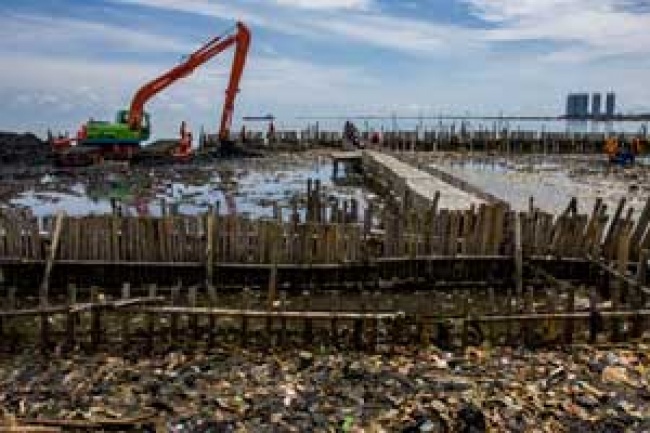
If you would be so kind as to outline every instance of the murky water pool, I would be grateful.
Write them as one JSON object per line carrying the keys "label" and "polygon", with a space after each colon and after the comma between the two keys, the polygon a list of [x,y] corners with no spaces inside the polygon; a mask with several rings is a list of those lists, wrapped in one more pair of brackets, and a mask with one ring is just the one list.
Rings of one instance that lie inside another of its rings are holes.
{"label": "murky water pool", "polygon": [[272,217],[275,202],[281,208],[290,209],[292,200],[303,199],[306,193],[308,179],[320,181],[321,189],[329,199],[347,200],[356,199],[362,212],[369,200],[376,200],[375,196],[360,185],[347,185],[335,184],[332,179],[333,165],[327,157],[318,155],[300,156],[283,155],[277,158],[258,160],[223,161],[210,165],[157,168],[116,169],[79,176],[46,175],[34,186],[22,192],[10,201],[11,206],[30,209],[37,216],[51,215],[63,210],[69,215],[105,214],[112,212],[112,201],[119,202],[125,212],[131,215],[161,215],[163,202],[179,214],[193,215],[205,212],[212,206],[218,206],[221,214],[233,213],[245,214],[257,217]]}
{"label": "murky water pool", "polygon": [[530,196],[534,201],[534,205],[547,212],[558,213],[566,209],[572,197],[577,197],[579,213],[591,213],[597,198],[601,198],[612,213],[621,198],[626,197],[627,205],[633,207],[637,216],[648,198],[648,188],[638,175],[633,172],[616,171],[595,162],[591,164],[587,162],[572,164],[539,161],[528,163],[514,163],[503,159],[489,162],[479,161],[458,162],[446,161],[434,165],[473,184],[496,196],[509,202],[517,210],[528,210]]}

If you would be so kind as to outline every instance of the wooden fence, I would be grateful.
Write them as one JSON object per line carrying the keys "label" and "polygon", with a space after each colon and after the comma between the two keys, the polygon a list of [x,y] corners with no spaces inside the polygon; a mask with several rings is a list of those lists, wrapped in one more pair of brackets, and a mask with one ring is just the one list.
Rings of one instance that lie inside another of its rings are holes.
{"label": "wooden fence", "polygon": [[138,217],[111,215],[71,217],[62,214],[41,219],[22,213],[7,211],[0,212],[0,262],[19,261],[67,261],[194,263],[314,264],[365,262],[381,258],[444,256],[448,257],[497,255],[512,256],[519,244],[524,256],[556,256],[560,258],[603,258],[610,260],[636,261],[641,250],[650,248],[650,201],[635,220],[631,209],[625,209],[625,199],[621,200],[612,217],[599,199],[590,214],[577,214],[577,202],[574,198],[564,212],[556,216],[532,207],[528,212],[515,212],[500,204],[481,204],[465,210],[438,209],[438,194],[427,211],[409,210],[398,212],[388,208],[377,211],[371,205],[361,210],[356,201],[328,203],[325,197],[312,192],[304,210],[299,212],[296,204],[286,220],[278,209],[275,219],[254,220],[238,215],[219,215],[216,210],[197,216]]}
{"label": "wooden fence", "polygon": [[[3,273],[12,266],[27,267],[21,275],[42,272],[40,296],[30,300],[9,284],[0,284],[0,338],[11,350],[13,341],[36,340],[46,349],[54,342],[84,340],[90,347],[143,340],[153,348],[160,339],[171,343],[189,335],[191,341],[213,341],[222,322],[243,340],[255,329],[263,334],[257,341],[267,341],[266,334],[281,342],[297,330],[305,342],[312,342],[316,331],[335,342],[344,336],[355,345],[401,344],[411,341],[444,343],[452,326],[456,344],[470,344],[486,339],[498,342],[533,341],[550,334],[560,341],[612,339],[642,337],[648,318],[647,258],[650,241],[650,201],[635,218],[622,199],[611,217],[599,199],[590,214],[579,214],[575,198],[560,215],[545,214],[531,205],[527,212],[515,212],[500,204],[482,204],[466,210],[438,209],[436,199],[428,211],[362,208],[357,202],[328,202],[317,183],[312,183],[302,210],[295,202],[285,219],[280,208],[275,209],[275,218],[255,221],[236,215],[219,215],[218,206],[201,216],[132,217],[116,215],[69,217],[62,214],[41,220],[25,213],[6,211],[0,215],[0,269]],[[98,263],[110,267],[114,278],[123,278],[122,298],[105,297],[97,286],[91,287],[89,299],[79,302],[74,285],[65,301],[48,293],[51,273],[59,267],[72,274],[81,267]],[[164,289],[149,284],[139,296],[130,297],[129,278],[121,270],[146,267],[150,262],[169,267],[176,278],[186,264],[205,277],[204,284],[180,285]],[[263,269],[262,302],[251,306],[244,294],[236,305],[224,305],[215,274],[229,265],[248,275],[256,268]],[[309,273],[295,284],[301,290],[288,295],[280,274],[297,272],[299,268]],[[577,275],[549,272],[548,262],[569,266],[573,263],[587,264],[587,271]],[[459,263],[464,265],[460,276],[444,287],[433,271],[437,266],[453,277]],[[401,296],[389,283],[406,276],[406,287],[425,287]],[[338,291],[324,302],[318,298],[333,287]],[[475,270],[485,271],[492,279],[476,278]],[[20,329],[39,329],[38,335],[26,334]],[[181,290],[187,292],[187,301],[179,301]],[[344,289],[347,306],[339,304]],[[316,269],[327,271],[314,278]],[[306,289],[310,295],[296,299]],[[82,316],[87,327],[77,325]],[[185,332],[177,323],[187,322]]]}

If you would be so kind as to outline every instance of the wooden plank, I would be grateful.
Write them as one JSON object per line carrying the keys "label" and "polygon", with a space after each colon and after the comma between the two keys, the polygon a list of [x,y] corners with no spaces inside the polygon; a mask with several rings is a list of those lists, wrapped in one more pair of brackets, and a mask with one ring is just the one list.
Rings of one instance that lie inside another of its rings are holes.
{"label": "wooden plank", "polygon": [[[147,348],[150,352],[153,350],[155,342],[154,336],[156,329],[156,315],[152,313],[148,313],[146,318],[147,332]],[[154,284],[150,284],[148,290],[149,298],[157,298],[157,286]]]}
{"label": "wooden plank", "polygon": [[460,224],[460,212],[456,211],[452,211],[449,215],[450,215],[450,227],[448,235],[446,250],[447,254],[453,257],[457,254],[458,242],[458,236]]}
{"label": "wooden plank", "polygon": [[506,207],[501,205],[494,205],[494,222],[492,236],[491,235],[490,249],[486,252],[489,254],[498,254],[503,238],[505,220],[506,212]]}
{"label": "wooden plank", "polygon": [[614,241],[616,237],[619,230],[620,220],[624,207],[626,203],[626,198],[622,197],[620,200],[603,243],[603,253],[605,257],[610,258],[614,255]]}
{"label": "wooden plank", "polygon": [[590,248],[594,233],[596,229],[598,221],[600,217],[600,210],[602,206],[603,202],[602,198],[598,197],[595,203],[588,223],[583,234],[581,243],[583,250],[588,250]]}
{"label": "wooden plank", "polygon": [[557,216],[554,224],[552,230],[552,238],[549,249],[549,252],[557,256],[561,256],[562,252],[562,248],[563,238],[566,234],[566,228],[568,224],[568,216],[564,214]]}
{"label": "wooden plank", "polygon": [[55,226],[51,244],[40,289],[39,297],[41,306],[46,306],[48,303],[49,281],[51,273],[58,250],[63,223],[65,217],[63,212],[58,212],[56,219]]}
{"label": "wooden plank", "polygon": [[7,223],[4,215],[0,215],[0,257],[9,257],[8,251],[7,238]]}
{"label": "wooden plank", "polygon": [[137,224],[136,225],[136,229],[138,244],[138,251],[137,255],[139,260],[148,261],[148,248],[146,226],[146,217],[136,217]]}
{"label": "wooden plank", "polygon": [[491,205],[486,206],[484,211],[485,215],[484,224],[482,228],[482,232],[480,234],[480,254],[489,254],[491,243],[492,233],[494,229],[494,222],[496,210],[496,207]]}
{"label": "wooden plank", "polygon": [[5,221],[6,234],[7,256],[10,257],[17,258],[19,257],[16,246],[16,238],[17,234],[16,224],[14,218],[8,217]]}
{"label": "wooden plank", "polygon": [[521,298],[523,295],[523,251],[521,241],[522,241],[521,220],[522,216],[519,212],[515,212],[515,250],[514,254],[515,266],[515,283],[517,295]]}
{"label": "wooden plank", "polygon": [[163,234],[165,238],[166,246],[166,253],[169,261],[177,261],[177,239],[175,223],[175,218],[171,215],[167,215],[164,219],[164,229]]}
{"label": "wooden plank", "polygon": [[[121,313],[120,318],[120,337],[122,345],[124,349],[128,349],[130,342],[130,315],[128,311],[126,311]],[[130,300],[131,295],[129,282],[122,285],[122,300],[126,301]]]}
{"label": "wooden plank", "polygon": [[650,197],[646,202],[643,210],[638,220],[630,241],[632,250],[632,258],[635,259],[637,258],[640,251],[640,245],[645,233],[647,232],[648,224],[650,224]]}
{"label": "wooden plank", "polygon": [[[625,276],[627,273],[630,248],[630,244],[632,233],[630,228],[625,227],[619,236],[618,241],[616,257],[617,261],[616,265],[618,273]],[[617,311],[620,306],[622,294],[624,292],[625,280],[614,280],[611,285],[611,292],[612,310]],[[620,341],[622,322],[615,317],[612,322],[612,341]]]}
{"label": "wooden plank", "polygon": [[443,255],[448,255],[448,235],[449,231],[450,219],[449,211],[446,209],[441,209],[439,216],[439,232],[438,230],[439,238],[438,247],[436,253]]}
{"label": "wooden plank", "polygon": [[461,254],[468,254],[470,250],[471,235],[474,221],[474,209],[469,209],[464,211],[463,215],[462,230],[461,237],[462,235],[462,241]]}
{"label": "wooden plank", "polygon": [[122,218],[122,239],[124,256],[124,260],[128,262],[135,261],[134,250],[134,240],[133,225],[133,218],[127,216]]}
{"label": "wooden plank", "polygon": [[[650,255],[648,250],[641,250],[638,254],[638,262],[636,278],[638,285],[637,287],[630,287],[631,304],[632,310],[640,310],[644,308],[647,302],[647,295],[639,288],[646,285],[648,268],[648,261]],[[641,338],[647,327],[647,320],[640,316],[636,316],[632,321],[632,327],[631,334],[632,338]]]}
{"label": "wooden plank", "polygon": [[209,299],[212,305],[216,300],[216,291],[214,287],[214,278],[215,236],[216,220],[213,209],[211,206],[206,216],[206,285],[208,292]]}
{"label": "wooden plank", "polygon": [[484,228],[485,224],[486,212],[486,203],[481,203],[478,208],[476,220],[473,228],[473,232],[471,236],[471,241],[469,250],[470,254],[481,255],[481,246],[482,232]]}
{"label": "wooden plank", "polygon": [[341,312],[302,310],[296,311],[289,311],[277,310],[271,311],[263,310],[241,309],[229,309],[200,307],[163,306],[159,307],[134,307],[134,311],[143,312],[149,314],[175,314],[198,315],[213,315],[221,317],[235,317],[262,318],[275,317],[279,318],[284,317],[288,319],[301,319],[324,320],[330,319],[347,320],[353,320],[357,319],[362,320],[389,320],[399,318],[405,314],[401,312],[390,312],[384,313],[376,312],[368,312],[364,313],[354,312]]}
{"label": "wooden plank", "polygon": [[[40,220],[38,216],[34,215],[30,211],[29,224],[29,228],[31,239],[31,244],[30,248],[33,253],[33,258],[38,259],[42,258],[42,253],[41,249],[42,245],[41,241]],[[2,243],[1,237],[2,227],[1,222],[0,224],[0,246]]]}
{"label": "wooden plank", "polygon": [[270,234],[269,238],[270,252],[270,260],[272,265],[269,276],[267,299],[267,308],[269,311],[273,310],[277,297],[277,250],[279,239],[279,230],[276,224],[271,224],[269,227]]}

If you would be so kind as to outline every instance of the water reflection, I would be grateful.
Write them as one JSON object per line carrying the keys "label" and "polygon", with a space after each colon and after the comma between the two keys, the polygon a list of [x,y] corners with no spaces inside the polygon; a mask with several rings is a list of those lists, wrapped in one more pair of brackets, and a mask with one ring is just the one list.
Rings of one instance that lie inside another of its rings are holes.
{"label": "water reflection", "polygon": [[368,192],[360,186],[348,185],[336,185],[331,181],[333,165],[323,158],[304,159],[281,163],[241,162],[237,164],[226,162],[213,165],[160,172],[155,170],[119,171],[73,179],[53,175],[43,180],[34,188],[22,193],[10,202],[13,206],[29,208],[37,216],[51,215],[62,209],[70,215],[106,214],[111,212],[114,204],[119,203],[124,213],[131,215],[147,215],[158,216],[163,213],[163,203],[178,214],[193,215],[208,211],[211,207],[218,208],[221,214],[244,214],[256,217],[272,217],[274,204],[290,209],[292,200],[304,201],[307,179],[318,180],[325,195],[332,199],[348,200],[354,198],[359,204],[360,212],[365,209]]}

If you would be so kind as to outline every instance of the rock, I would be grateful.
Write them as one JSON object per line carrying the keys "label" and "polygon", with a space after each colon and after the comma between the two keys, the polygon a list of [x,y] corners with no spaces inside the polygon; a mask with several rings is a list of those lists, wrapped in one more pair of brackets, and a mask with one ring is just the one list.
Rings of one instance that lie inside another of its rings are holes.
{"label": "rock", "polygon": [[554,386],[565,380],[566,380],[568,374],[564,366],[560,366],[551,372],[545,381],[543,386],[545,390],[548,390]]}
{"label": "rock", "polygon": [[635,381],[630,378],[627,371],[625,367],[613,366],[608,366],[602,371],[601,376],[602,381],[606,383],[615,383],[622,384],[638,388],[639,384]]}
{"label": "rock", "polygon": [[479,433],[488,431],[485,417],[481,409],[470,403],[465,403],[456,414],[456,424],[455,431],[462,433]]}
{"label": "rock", "polygon": [[362,365],[359,361],[355,361],[345,366],[344,370],[344,374],[347,379],[362,379],[364,376],[364,369]]}
{"label": "rock", "polygon": [[303,370],[308,368],[312,366],[314,361],[314,357],[312,353],[307,351],[301,351],[299,354],[299,369]]}
{"label": "rock", "polygon": [[575,402],[579,405],[587,409],[592,409],[599,406],[600,404],[599,400],[594,397],[595,396],[587,395],[579,395],[575,397]]}

